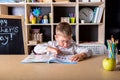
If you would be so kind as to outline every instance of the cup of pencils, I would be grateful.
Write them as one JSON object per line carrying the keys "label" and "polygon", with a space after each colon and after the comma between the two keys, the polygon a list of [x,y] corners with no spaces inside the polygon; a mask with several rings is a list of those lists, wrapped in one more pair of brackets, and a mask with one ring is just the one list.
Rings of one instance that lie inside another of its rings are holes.
{"label": "cup of pencils", "polygon": [[113,34],[111,37],[111,40],[107,40],[108,52],[108,57],[113,59],[116,60],[116,64],[118,62],[117,59],[118,49],[117,48],[118,40],[114,40]]}
{"label": "cup of pencils", "polygon": [[75,23],[75,18],[76,20],[75,15],[74,13],[73,13],[69,13],[70,21],[70,23]]}

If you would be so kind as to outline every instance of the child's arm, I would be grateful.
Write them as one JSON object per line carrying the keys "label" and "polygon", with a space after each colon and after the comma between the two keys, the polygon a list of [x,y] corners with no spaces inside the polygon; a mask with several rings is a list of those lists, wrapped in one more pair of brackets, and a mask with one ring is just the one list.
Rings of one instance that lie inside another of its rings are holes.
{"label": "child's arm", "polygon": [[80,54],[75,54],[71,59],[71,61],[79,61],[84,59],[87,58],[87,57],[86,53],[82,53]]}
{"label": "child's arm", "polygon": [[52,52],[56,54],[54,55],[63,54],[58,48],[56,48],[48,46],[47,49],[48,52]]}
{"label": "child's arm", "polygon": [[47,53],[47,51],[48,43],[43,43],[45,44],[39,44],[34,47],[33,52],[36,54],[42,54]]}
{"label": "child's arm", "polygon": [[75,46],[75,52],[78,53],[74,55],[71,59],[73,61],[79,61],[92,56],[92,51],[91,50],[86,48],[82,48],[79,46]]}
{"label": "child's arm", "polygon": [[54,41],[49,41],[48,43],[40,44],[39,43],[36,47],[35,45],[33,52],[37,54],[43,54],[48,52],[52,52],[56,54],[62,54],[62,52],[57,48],[55,48],[56,44]]}

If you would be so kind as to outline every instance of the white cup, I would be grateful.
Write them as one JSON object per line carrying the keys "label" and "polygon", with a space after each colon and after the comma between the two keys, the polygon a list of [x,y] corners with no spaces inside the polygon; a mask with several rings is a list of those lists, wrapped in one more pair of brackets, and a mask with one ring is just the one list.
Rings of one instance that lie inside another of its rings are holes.
{"label": "white cup", "polygon": [[84,20],[81,20],[81,23],[84,23]]}

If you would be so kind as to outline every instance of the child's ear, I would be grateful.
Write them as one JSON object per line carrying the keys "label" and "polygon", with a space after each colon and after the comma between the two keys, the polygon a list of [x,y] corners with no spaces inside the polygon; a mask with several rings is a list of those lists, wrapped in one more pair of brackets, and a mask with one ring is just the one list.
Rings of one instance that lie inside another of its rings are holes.
{"label": "child's ear", "polygon": [[57,39],[57,35],[54,35],[55,39],[56,41]]}

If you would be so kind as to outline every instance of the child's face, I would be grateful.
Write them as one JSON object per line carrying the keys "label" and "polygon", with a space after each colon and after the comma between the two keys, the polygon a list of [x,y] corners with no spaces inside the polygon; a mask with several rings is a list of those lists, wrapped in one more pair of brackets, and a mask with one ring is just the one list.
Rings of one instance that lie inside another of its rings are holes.
{"label": "child's face", "polygon": [[71,36],[67,36],[59,35],[55,35],[55,38],[59,45],[60,46],[64,48],[66,48],[70,46],[71,44]]}

